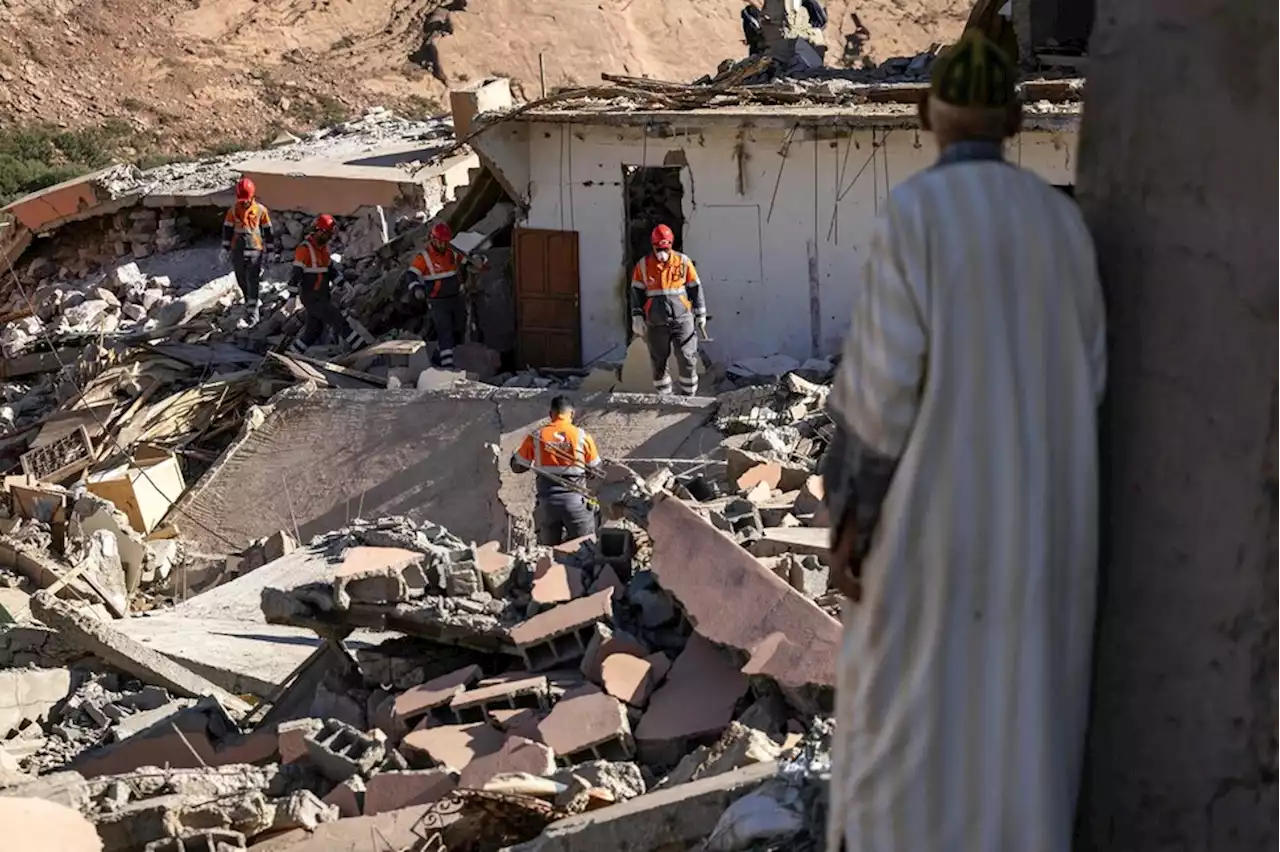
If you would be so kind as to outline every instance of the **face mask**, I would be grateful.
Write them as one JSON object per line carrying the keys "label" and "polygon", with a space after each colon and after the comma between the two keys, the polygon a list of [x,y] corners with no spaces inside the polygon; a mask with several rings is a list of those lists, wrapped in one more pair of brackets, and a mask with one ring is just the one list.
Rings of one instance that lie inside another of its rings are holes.
{"label": "face mask", "polygon": [[670,259],[671,254],[669,250],[665,249],[659,249],[656,253],[657,259],[661,262],[665,262]]}

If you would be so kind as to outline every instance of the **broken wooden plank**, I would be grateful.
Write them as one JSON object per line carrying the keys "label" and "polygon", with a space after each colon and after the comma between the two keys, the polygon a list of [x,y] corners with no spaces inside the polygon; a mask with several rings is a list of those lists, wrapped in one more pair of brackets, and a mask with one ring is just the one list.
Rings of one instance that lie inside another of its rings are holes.
{"label": "broken wooden plank", "polygon": [[288,357],[293,358],[316,368],[330,372],[346,378],[353,379],[380,387],[386,387],[387,383],[386,378],[310,357],[305,355],[295,354]]}
{"label": "broken wooden plank", "polygon": [[13,358],[0,359],[0,379],[7,379],[40,373],[57,371],[62,364],[76,359],[75,349],[63,349],[29,354]]}

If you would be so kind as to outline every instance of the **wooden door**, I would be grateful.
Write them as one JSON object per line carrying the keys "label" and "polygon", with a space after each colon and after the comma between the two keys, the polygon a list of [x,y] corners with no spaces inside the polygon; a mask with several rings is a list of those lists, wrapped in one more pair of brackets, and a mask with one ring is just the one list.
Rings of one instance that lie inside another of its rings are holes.
{"label": "wooden door", "polygon": [[530,367],[576,367],[581,365],[580,286],[578,260],[578,232],[520,228],[515,231],[514,247],[517,317],[517,359],[520,365]]}

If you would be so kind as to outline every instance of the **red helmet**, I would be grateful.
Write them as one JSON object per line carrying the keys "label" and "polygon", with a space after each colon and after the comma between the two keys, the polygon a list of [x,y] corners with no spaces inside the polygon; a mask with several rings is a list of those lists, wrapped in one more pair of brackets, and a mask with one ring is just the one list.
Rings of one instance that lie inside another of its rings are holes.
{"label": "red helmet", "polygon": [[335,230],[336,224],[334,218],[328,214],[321,214],[315,220],[313,224],[314,229],[318,232],[330,234]]}
{"label": "red helmet", "polygon": [[445,222],[439,222],[432,226],[430,230],[430,237],[434,240],[447,243],[451,241],[453,236],[451,229]]}
{"label": "red helmet", "polygon": [[664,224],[660,224],[655,227],[651,233],[651,243],[653,247],[663,249],[670,249],[674,241],[674,235],[670,227]]}
{"label": "red helmet", "polygon": [[256,193],[256,188],[254,182],[250,179],[246,177],[242,177],[235,183],[235,196],[237,200],[246,201],[252,199]]}

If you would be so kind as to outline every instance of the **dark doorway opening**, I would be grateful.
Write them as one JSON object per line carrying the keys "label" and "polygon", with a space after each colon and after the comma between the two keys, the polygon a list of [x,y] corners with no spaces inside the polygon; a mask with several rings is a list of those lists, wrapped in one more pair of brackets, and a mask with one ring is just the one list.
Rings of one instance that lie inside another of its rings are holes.
{"label": "dark doorway opening", "polygon": [[682,210],[683,190],[680,178],[681,166],[664,166],[654,167],[624,166],[624,194],[628,281],[630,269],[650,251],[650,233],[659,224],[665,224],[673,230],[676,250],[683,250],[683,215]]}
{"label": "dark doorway opening", "polygon": [[1074,185],[1054,185],[1055,188],[1061,191],[1070,197],[1074,199]]}

